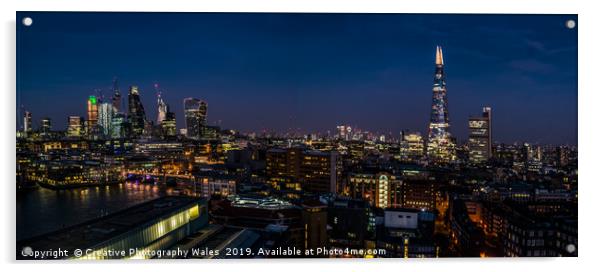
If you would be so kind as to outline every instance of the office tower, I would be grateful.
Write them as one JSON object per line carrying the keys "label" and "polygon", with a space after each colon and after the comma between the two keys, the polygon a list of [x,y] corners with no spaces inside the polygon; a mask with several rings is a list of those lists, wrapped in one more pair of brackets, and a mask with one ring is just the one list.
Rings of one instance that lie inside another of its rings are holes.
{"label": "office tower", "polygon": [[315,200],[308,200],[301,204],[303,209],[301,218],[304,231],[304,249],[314,249],[326,246],[328,241],[327,230],[328,217],[327,216],[328,212],[327,205]]}
{"label": "office tower", "polygon": [[129,136],[129,124],[126,119],[125,115],[122,113],[117,113],[113,115],[111,122],[111,138],[117,139],[121,138],[125,138]]}
{"label": "office tower", "polygon": [[112,103],[108,103],[104,102],[100,103],[99,110],[99,116],[98,124],[100,131],[103,136],[111,136],[112,120],[115,113],[114,111],[114,107]]}
{"label": "office tower", "polygon": [[302,183],[302,187],[306,192],[325,193],[337,193],[337,184],[340,179],[342,166],[342,162],[341,158],[337,152],[324,152],[312,150],[307,150],[301,154],[300,171],[300,179]]}
{"label": "office tower", "polygon": [[338,139],[343,140],[351,140],[352,134],[352,128],[351,126],[341,125],[339,126],[337,126],[337,135]]}
{"label": "office tower", "polygon": [[47,117],[41,120],[40,127],[40,132],[44,135],[49,134],[52,128],[51,123],[51,119]]}
{"label": "office tower", "polygon": [[27,133],[32,131],[32,116],[31,112],[27,111],[25,111],[24,116],[24,124],[23,131]]}
{"label": "office tower", "polygon": [[533,160],[533,150],[531,144],[527,143],[524,143],[521,149],[520,155],[522,162],[527,163]]}
{"label": "office tower", "polygon": [[371,209],[369,203],[363,200],[359,199],[335,198],[329,205],[327,214],[328,218],[330,246],[339,247],[347,247],[360,248],[365,246],[366,240],[371,238],[375,230],[374,214]]}
{"label": "office tower", "polygon": [[400,140],[400,155],[402,160],[407,161],[413,161],[421,159],[424,155],[424,144],[422,136],[419,132],[403,132],[402,130]]}
{"label": "office tower", "polygon": [[87,130],[89,135],[93,135],[95,133],[98,120],[98,107],[97,102],[98,104],[97,97],[93,95],[88,97],[87,104]]}
{"label": "office tower", "polygon": [[207,103],[201,100],[194,98],[185,98],[184,101],[184,108],[185,120],[187,132],[187,137],[195,139],[201,139],[202,128],[206,125],[207,109]]}
{"label": "office tower", "polygon": [[484,107],[481,116],[470,117],[468,122],[469,128],[469,137],[468,141],[469,153],[469,161],[476,164],[485,162],[492,157],[492,145],[491,122],[491,107]]}
{"label": "office tower", "polygon": [[154,134],[155,135],[159,134],[155,128],[153,121],[145,120],[143,129],[142,136],[146,138],[152,138]]}
{"label": "office tower", "polygon": [[430,160],[436,163],[448,163],[456,159],[455,146],[450,131],[450,126],[448,112],[448,104],[444,68],[443,56],[441,47],[437,46],[436,57],[436,65],[433,89],[432,105],[429,129],[427,152]]}
{"label": "office tower", "polygon": [[70,137],[79,137],[83,136],[84,130],[84,118],[80,116],[70,116],[68,120],[67,136]]}
{"label": "office tower", "polygon": [[139,91],[137,86],[131,86],[129,91],[128,98],[128,107],[129,115],[128,117],[131,124],[132,131],[132,136],[137,137],[141,136],[144,130],[146,121],[145,115],[145,111],[142,103],[140,99]]}
{"label": "office tower", "polygon": [[121,101],[122,97],[121,96],[120,91],[117,84],[117,80],[116,77],[113,81],[113,92],[112,103],[115,112],[120,112],[122,111],[121,106],[122,105]]}
{"label": "office tower", "polygon": [[558,167],[564,167],[568,165],[569,161],[569,151],[567,147],[565,146],[557,146],[555,152],[555,165]]}
{"label": "office tower", "polygon": [[436,181],[432,180],[408,179],[403,181],[403,200],[402,204],[403,208],[424,209],[430,211],[434,211],[436,202],[436,192],[439,186],[439,185]]}
{"label": "office tower", "polygon": [[165,119],[163,121],[160,125],[161,125],[162,133],[164,137],[175,137],[177,133],[176,122],[175,113],[171,112],[167,110]]}
{"label": "office tower", "polygon": [[403,199],[402,190],[403,181],[401,176],[394,175],[384,172],[356,171],[348,174],[347,181],[347,188],[351,197],[357,199],[362,199],[369,202],[372,206],[380,208],[396,207],[400,207]]}
{"label": "office tower", "polygon": [[271,149],[266,152],[266,171],[269,181],[273,186],[295,190],[304,190],[308,192],[321,193],[336,193],[338,183],[341,179],[342,158],[337,152],[325,152],[313,150],[303,150],[299,148],[289,148],[287,149]]}
{"label": "office tower", "polygon": [[273,148],[275,149],[269,149],[266,153],[266,173],[268,178],[268,182],[270,182],[274,185],[281,183],[285,183],[291,189],[300,190],[301,186],[299,182],[296,178],[299,174],[300,155],[301,151],[299,148],[279,149]]}
{"label": "office tower", "polygon": [[339,139],[344,139],[345,133],[345,126],[340,125],[342,126],[336,126],[337,136],[335,136]]}

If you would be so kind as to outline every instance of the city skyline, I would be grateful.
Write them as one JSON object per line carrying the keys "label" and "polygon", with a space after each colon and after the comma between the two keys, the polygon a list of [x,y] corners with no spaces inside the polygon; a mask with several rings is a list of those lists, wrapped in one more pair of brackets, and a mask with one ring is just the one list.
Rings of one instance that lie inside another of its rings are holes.
{"label": "city skyline", "polygon": [[[418,131],[427,136],[434,56],[433,49],[440,44],[445,50],[451,133],[461,141],[467,140],[469,116],[477,114],[483,106],[490,106],[494,112],[494,141],[503,142],[523,141],[556,144],[577,144],[576,105],[576,30],[567,29],[562,22],[576,16],[496,15],[483,22],[478,15],[389,15],[379,18],[366,14],[345,14],[323,17],[318,14],[269,14],[260,18],[254,14],[197,14],[181,17],[175,21],[191,24],[198,21],[213,20],[234,36],[205,29],[199,31],[214,38],[211,42],[227,44],[220,52],[215,44],[197,53],[205,56],[210,52],[223,56],[229,55],[224,64],[210,58],[215,70],[208,64],[191,65],[190,61],[177,58],[179,52],[168,51],[167,55],[157,54],[156,68],[129,69],[127,65],[149,55],[157,46],[144,41],[138,51],[123,44],[124,33],[131,32],[129,40],[139,40],[149,35],[157,25],[128,27],[121,31],[114,29],[121,22],[134,23],[134,18],[147,23],[144,14],[113,14],[89,13],[88,24],[99,24],[104,15],[116,20],[106,25],[107,32],[85,38],[96,41],[109,34],[119,36],[119,43],[101,51],[105,59],[99,66],[111,69],[91,67],[79,72],[80,77],[69,79],[50,76],[55,75],[79,74],[67,67],[65,72],[47,71],[41,75],[36,64],[46,65],[59,55],[70,56],[64,61],[71,64],[82,62],[75,57],[100,46],[68,52],[53,47],[57,54],[46,54],[39,60],[27,45],[34,40],[44,43],[53,30],[18,27],[18,41],[27,40],[18,52],[18,106],[32,113],[35,128],[43,117],[51,117],[54,128],[66,130],[68,117],[74,115],[85,116],[85,100],[99,87],[109,95],[113,76],[118,76],[122,97],[131,85],[139,85],[141,100],[147,110],[147,119],[152,120],[157,116],[156,94],[153,87],[158,81],[162,88],[162,98],[176,115],[177,127],[184,128],[183,98],[189,97],[200,98],[208,103],[207,124],[220,123],[222,127],[247,132],[266,129],[283,132],[292,127],[301,127],[303,133],[334,131],[337,125],[353,125],[365,130],[396,135],[402,130]],[[482,43],[500,42],[493,39],[462,44],[459,39],[468,37],[465,32],[454,33],[445,25],[432,24],[436,21],[458,26],[469,25],[472,20],[481,20],[481,26],[510,42],[521,41],[515,48],[504,48],[500,45],[484,47]],[[66,41],[78,36],[85,37],[80,26],[65,26],[68,17],[81,15],[62,13],[40,14],[30,13],[47,27],[62,26]],[[279,37],[287,30],[265,24],[274,21],[296,22],[291,31],[312,41],[300,44],[303,40]],[[331,52],[335,45],[324,44],[329,33],[344,41],[357,41],[357,45],[341,47],[343,53]],[[392,27],[388,23],[416,20],[412,27],[432,31],[423,35],[413,29]],[[387,38],[386,28],[415,38],[405,45],[397,38]],[[322,51],[333,53],[316,71],[309,66]],[[366,28],[380,26],[371,43],[359,42],[358,36],[371,34]],[[40,104],[47,100],[47,95],[64,98],[59,108]],[[247,49],[235,43],[245,28],[255,29],[242,36],[252,42]],[[267,55],[265,61],[284,65],[283,71],[259,62],[258,55],[261,51]],[[506,61],[500,53],[514,51],[516,59]],[[187,65],[167,71],[163,64],[176,65],[179,61]],[[116,50],[122,54],[139,52],[128,58],[109,54]],[[181,31],[193,32],[194,28],[189,26],[170,35],[185,35]],[[388,59],[386,54],[395,51],[396,45],[400,45],[396,58]],[[317,21],[328,26],[325,30],[311,28]],[[482,70],[502,71],[503,77],[493,78],[493,73]],[[266,51],[262,45],[280,48],[275,53]],[[260,39],[270,37],[277,43],[273,46]],[[291,56],[283,52],[287,49],[304,54]],[[289,63],[277,58],[284,55],[294,58]],[[27,37],[33,29],[43,38]],[[191,70],[205,69],[205,73],[195,76]],[[239,25],[240,21],[255,22],[255,26]],[[489,69],[479,68],[481,62],[491,63]],[[303,61],[301,55],[312,54],[312,60]],[[517,17],[512,22],[504,23],[503,17]],[[183,46],[190,52],[195,42]],[[17,125],[22,125],[22,117],[19,111]],[[515,30],[521,23],[529,29]],[[157,40],[158,45],[166,45],[164,40]],[[142,28],[141,34],[131,33]],[[370,24],[359,28],[361,22]],[[164,48],[178,49],[172,45]],[[344,60],[340,65],[334,60]],[[225,18],[233,18],[227,24]],[[47,92],[40,89],[53,89]]]}
{"label": "city skyline", "polygon": [[576,62],[576,16],[504,15],[171,13],[87,13],[17,12],[22,24],[17,25],[17,118],[15,174],[16,202],[16,260],[53,259],[170,259],[333,258],[578,257],[578,174]]}

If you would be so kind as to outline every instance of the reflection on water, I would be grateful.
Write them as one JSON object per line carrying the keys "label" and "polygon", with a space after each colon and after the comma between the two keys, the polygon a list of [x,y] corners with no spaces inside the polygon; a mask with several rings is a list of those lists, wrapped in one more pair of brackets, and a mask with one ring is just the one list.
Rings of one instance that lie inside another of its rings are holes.
{"label": "reflection on water", "polygon": [[23,239],[48,232],[96,218],[163,195],[170,194],[171,189],[147,184],[124,183],[110,186],[59,190],[52,190],[44,188],[28,192],[18,193],[16,209],[17,223],[16,230],[17,240]]}

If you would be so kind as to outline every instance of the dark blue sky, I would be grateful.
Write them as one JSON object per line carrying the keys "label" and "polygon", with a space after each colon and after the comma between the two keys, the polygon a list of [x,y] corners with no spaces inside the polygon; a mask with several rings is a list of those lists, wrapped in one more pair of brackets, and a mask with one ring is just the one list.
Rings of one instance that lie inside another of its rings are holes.
{"label": "dark blue sky", "polygon": [[505,142],[524,141],[557,144],[577,144],[577,30],[564,27],[567,19],[577,20],[577,15],[452,15],[388,14],[277,14],[221,13],[52,13],[18,12],[17,22],[27,15],[34,19],[30,28],[17,23],[17,103],[33,113],[36,128],[41,117],[50,116],[56,128],[64,129],[69,115],[85,115],[87,97],[97,89],[108,90],[115,75],[124,96],[130,85],[139,85],[147,114],[152,120],[156,119],[155,81],[164,89],[163,96],[175,113],[179,127],[183,127],[182,99],[186,97],[196,97],[208,101],[208,118],[211,125],[220,122],[222,127],[246,131],[269,129],[284,131],[292,127],[307,132],[334,130],[338,124],[349,124],[368,130],[397,135],[402,128],[426,133],[429,118],[436,46],[442,45],[445,61],[452,133],[461,141],[467,139],[467,117],[480,113],[482,106],[493,107],[494,140]]}

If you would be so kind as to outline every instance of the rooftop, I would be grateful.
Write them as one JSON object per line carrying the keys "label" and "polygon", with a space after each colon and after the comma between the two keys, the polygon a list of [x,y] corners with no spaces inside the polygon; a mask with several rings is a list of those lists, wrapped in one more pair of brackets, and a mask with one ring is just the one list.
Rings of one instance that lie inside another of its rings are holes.
{"label": "rooftop", "polygon": [[18,250],[27,245],[35,250],[52,249],[60,248],[69,250],[87,248],[91,248],[95,245],[121,234],[128,232],[145,223],[155,221],[200,200],[197,198],[181,196],[166,196],[133,206],[106,216],[88,221],[69,227],[45,234],[23,240],[17,242],[17,248]]}

